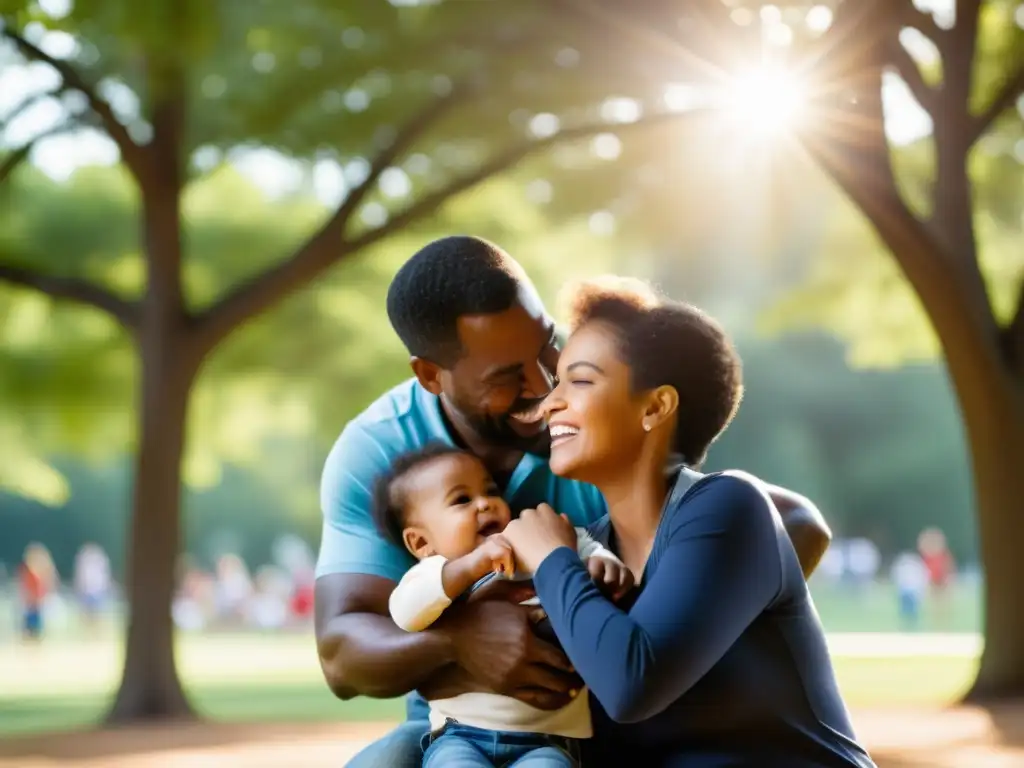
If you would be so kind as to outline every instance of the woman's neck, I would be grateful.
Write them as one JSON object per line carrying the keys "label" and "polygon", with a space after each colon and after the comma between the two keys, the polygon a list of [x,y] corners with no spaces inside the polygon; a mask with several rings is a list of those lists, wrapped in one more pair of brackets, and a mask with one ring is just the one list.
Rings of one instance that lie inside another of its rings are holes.
{"label": "woman's neck", "polygon": [[620,476],[608,478],[598,486],[606,500],[620,555],[635,561],[626,563],[634,572],[645,563],[656,534],[667,492],[667,480],[665,472],[664,459],[657,456],[642,456],[638,462],[626,468]]}

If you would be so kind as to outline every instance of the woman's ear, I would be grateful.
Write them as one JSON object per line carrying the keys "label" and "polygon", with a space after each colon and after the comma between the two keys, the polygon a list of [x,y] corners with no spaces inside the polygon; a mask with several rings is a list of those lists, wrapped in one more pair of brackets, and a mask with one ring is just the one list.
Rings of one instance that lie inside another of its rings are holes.
{"label": "woman's ear", "polygon": [[668,385],[658,387],[651,392],[644,414],[644,429],[648,431],[664,424],[673,422],[679,405],[679,398],[677,390],[673,387]]}
{"label": "woman's ear", "polygon": [[432,556],[435,552],[424,531],[418,527],[412,526],[403,530],[403,542],[410,553],[419,560]]}

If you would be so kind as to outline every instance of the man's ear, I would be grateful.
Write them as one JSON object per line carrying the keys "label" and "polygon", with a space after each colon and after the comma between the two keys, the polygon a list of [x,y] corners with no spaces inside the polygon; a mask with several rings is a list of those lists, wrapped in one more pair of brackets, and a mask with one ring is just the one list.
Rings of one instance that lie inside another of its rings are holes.
{"label": "man's ear", "polygon": [[644,414],[644,422],[654,427],[673,422],[675,419],[679,404],[679,396],[677,391],[673,386],[663,385],[658,387],[652,392]]}
{"label": "man's ear", "polygon": [[403,542],[410,553],[416,558],[421,560],[436,553],[430,544],[424,531],[420,528],[413,526],[403,530]]}
{"label": "man's ear", "polygon": [[436,396],[440,396],[442,389],[441,380],[442,368],[435,363],[425,359],[414,356],[410,358],[410,363],[415,376],[423,388]]}

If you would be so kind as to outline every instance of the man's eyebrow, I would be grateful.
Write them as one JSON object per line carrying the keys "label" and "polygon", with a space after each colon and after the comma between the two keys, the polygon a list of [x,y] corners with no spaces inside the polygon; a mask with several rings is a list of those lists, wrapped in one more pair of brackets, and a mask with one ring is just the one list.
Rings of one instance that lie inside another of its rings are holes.
{"label": "man's eyebrow", "polygon": [[[523,362],[518,362],[499,367],[487,372],[484,377],[486,379],[500,378],[506,376],[519,373],[523,370],[524,366]],[[550,346],[555,339],[557,332],[557,326],[552,324],[538,353],[538,358]]]}
{"label": "man's eyebrow", "polygon": [[578,368],[588,368],[600,374],[605,374],[605,371],[599,366],[588,361],[577,361],[568,365],[565,372],[569,373]]}
{"label": "man's eyebrow", "polygon": [[512,363],[489,371],[484,377],[488,379],[500,378],[512,374],[519,373],[523,368],[523,363]]}

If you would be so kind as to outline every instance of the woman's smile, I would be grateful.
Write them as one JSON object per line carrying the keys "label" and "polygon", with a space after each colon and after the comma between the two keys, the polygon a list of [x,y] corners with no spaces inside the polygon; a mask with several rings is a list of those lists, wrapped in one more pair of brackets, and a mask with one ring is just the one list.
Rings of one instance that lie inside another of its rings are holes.
{"label": "woman's smile", "polygon": [[549,424],[549,429],[553,448],[558,445],[561,445],[575,437],[580,431],[578,427],[562,422]]}

